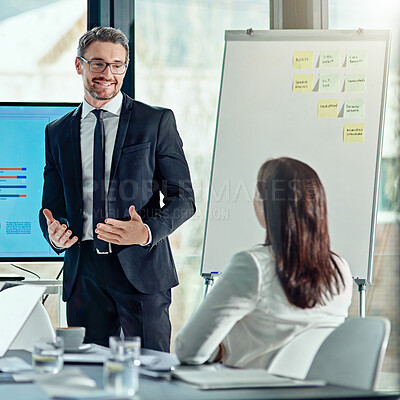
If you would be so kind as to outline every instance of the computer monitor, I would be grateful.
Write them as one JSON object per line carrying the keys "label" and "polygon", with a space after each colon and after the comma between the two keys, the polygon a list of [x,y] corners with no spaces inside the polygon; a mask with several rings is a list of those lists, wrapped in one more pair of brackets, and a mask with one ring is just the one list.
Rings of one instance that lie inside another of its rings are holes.
{"label": "computer monitor", "polygon": [[44,238],[39,225],[38,216],[41,205],[45,159],[45,128],[48,123],[64,115],[77,107],[78,103],[0,103],[0,246],[0,262],[62,261],[63,256],[55,253]]}

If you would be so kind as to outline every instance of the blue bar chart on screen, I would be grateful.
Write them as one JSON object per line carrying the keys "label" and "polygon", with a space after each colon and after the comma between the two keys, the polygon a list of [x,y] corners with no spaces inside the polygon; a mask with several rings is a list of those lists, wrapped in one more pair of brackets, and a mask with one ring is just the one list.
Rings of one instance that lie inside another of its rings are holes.
{"label": "blue bar chart on screen", "polygon": [[38,213],[41,207],[41,199],[43,183],[43,174],[45,162],[45,129],[47,124],[56,119],[75,109],[77,104],[45,103],[0,103],[0,150],[2,154],[0,161],[0,261],[25,261],[44,260],[53,261],[62,259],[62,255],[57,255],[44,239],[38,223]]}

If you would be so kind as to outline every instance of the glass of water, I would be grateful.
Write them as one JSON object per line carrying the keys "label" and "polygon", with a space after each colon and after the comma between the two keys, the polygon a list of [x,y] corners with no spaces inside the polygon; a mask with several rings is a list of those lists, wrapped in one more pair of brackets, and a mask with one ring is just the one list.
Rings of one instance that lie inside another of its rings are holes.
{"label": "glass of water", "polygon": [[127,336],[123,338],[117,336],[113,336],[109,338],[109,342],[110,352],[113,357],[122,355],[126,356],[130,355],[136,359],[139,359],[141,352],[141,338],[138,336]]}
{"label": "glass of water", "polygon": [[32,364],[36,372],[45,373],[57,373],[62,370],[63,366],[64,340],[60,337],[56,337],[54,341],[43,340],[36,343],[33,348],[32,357]]}
{"label": "glass of water", "polygon": [[110,356],[105,362],[103,368],[103,378],[104,388],[108,391],[118,395],[133,397],[138,392],[139,386],[139,369],[140,363],[139,359],[140,351],[140,337],[127,337],[123,339],[116,337],[110,337]]}

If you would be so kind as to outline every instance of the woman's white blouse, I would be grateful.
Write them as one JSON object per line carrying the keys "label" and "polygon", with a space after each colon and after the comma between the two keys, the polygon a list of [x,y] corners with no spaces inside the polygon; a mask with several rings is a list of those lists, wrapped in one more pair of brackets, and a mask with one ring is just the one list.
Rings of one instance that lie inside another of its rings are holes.
{"label": "woman's white blouse", "polygon": [[200,364],[213,359],[220,342],[224,345],[226,352],[223,362],[228,365],[242,367],[256,367],[267,368],[276,352],[298,334],[309,329],[317,327],[334,327],[342,323],[347,316],[352,296],[352,276],[347,262],[337,256],[335,259],[344,279],[344,287],[338,295],[326,300],[326,304],[309,309],[302,309],[289,304],[275,271],[275,260],[270,246],[262,246],[235,254],[224,271],[197,311],[177,335],[174,344],[176,354],[182,363]]}

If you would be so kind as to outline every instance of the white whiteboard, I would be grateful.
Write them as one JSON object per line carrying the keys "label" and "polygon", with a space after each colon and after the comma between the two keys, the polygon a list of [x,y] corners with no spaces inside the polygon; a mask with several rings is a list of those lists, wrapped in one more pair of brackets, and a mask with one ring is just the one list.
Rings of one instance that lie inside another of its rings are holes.
{"label": "white whiteboard", "polygon": [[[202,260],[201,273],[221,272],[235,252],[250,248],[265,241],[265,232],[258,224],[253,209],[252,200],[255,190],[257,173],[262,163],[270,158],[285,156],[296,158],[310,165],[318,173],[326,190],[331,248],[348,261],[354,278],[366,279],[372,283],[373,259],[381,153],[389,55],[390,31],[285,31],[255,31],[251,36],[243,31],[227,31],[211,177]],[[364,123],[364,142],[344,143],[344,124]],[[319,99],[338,99],[338,117],[318,117]],[[306,93],[294,92],[293,83],[296,74],[313,74],[313,91]],[[319,92],[320,73],[337,75],[339,84],[337,92]],[[296,69],[293,60],[297,51],[312,51],[313,59],[311,68]],[[344,102],[362,99],[364,104],[364,114],[360,108],[357,119],[343,113]],[[339,66],[329,68],[320,64],[322,54],[334,52],[338,51]],[[365,77],[364,87],[354,89],[345,85],[345,78]],[[360,53],[361,66],[350,65],[348,57]]]}

